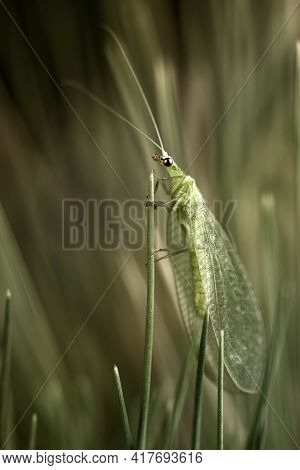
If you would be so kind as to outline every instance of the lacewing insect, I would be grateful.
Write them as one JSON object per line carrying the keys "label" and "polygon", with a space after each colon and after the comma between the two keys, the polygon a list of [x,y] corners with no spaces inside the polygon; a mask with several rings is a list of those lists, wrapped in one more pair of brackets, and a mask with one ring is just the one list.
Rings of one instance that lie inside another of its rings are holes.
{"label": "lacewing insect", "polygon": [[[164,152],[153,156],[154,160],[165,167],[169,175],[169,187],[162,185],[175,203],[169,214],[168,227],[168,239],[173,242],[187,240],[186,248],[178,250],[178,254],[173,257],[173,266],[179,302],[184,321],[190,336],[199,331],[204,314],[208,313],[212,328],[208,339],[207,352],[208,374],[215,379],[217,370],[217,348],[222,329],[224,332],[224,363],[228,374],[234,384],[239,390],[249,393],[257,392],[260,386],[264,370],[265,356],[265,339],[262,315],[244,268],[236,251],[225,232],[207,205],[193,178],[184,174],[172,158]],[[227,388],[231,385],[227,380]]]}
{"label": "lacewing insect", "polygon": [[208,336],[206,352],[206,371],[208,376],[215,380],[217,375],[218,348],[221,331],[224,330],[224,362],[228,377],[226,388],[251,393],[257,392],[261,384],[265,363],[265,337],[263,319],[253,290],[235,248],[207,205],[193,178],[185,174],[165,151],[156,121],[142,87],[119,39],[113,31],[105,27],[118,46],[139,90],[158,136],[159,144],[126,118],[96,97],[82,85],[68,80],[68,84],[79,90],[140,133],[162,151],[151,157],[166,169],[168,176],[162,185],[167,195],[171,197],[173,205],[168,218],[167,238],[172,243],[185,240],[185,248],[177,250],[176,254],[171,255],[179,304],[185,325],[191,338],[200,335],[204,314],[208,314],[211,326]]}

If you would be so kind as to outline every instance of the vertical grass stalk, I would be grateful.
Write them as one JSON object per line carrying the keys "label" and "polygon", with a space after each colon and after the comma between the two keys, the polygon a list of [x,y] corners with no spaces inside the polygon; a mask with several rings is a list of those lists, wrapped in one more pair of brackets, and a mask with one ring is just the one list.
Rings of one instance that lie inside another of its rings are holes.
{"label": "vertical grass stalk", "polygon": [[169,449],[173,448],[175,439],[178,429],[181,417],[189,386],[195,356],[194,345],[191,343],[187,352],[185,360],[181,371],[180,376],[176,390],[175,398],[173,407],[168,427],[166,434],[166,438],[164,446],[165,449]]}
{"label": "vertical grass stalk", "polygon": [[138,438],[138,449],[145,449],[146,445],[150,396],[151,379],[152,361],[153,339],[154,315],[154,298],[155,276],[155,262],[153,254],[154,252],[154,173],[151,171],[148,182],[148,204],[147,227],[147,304],[146,317],[145,336],[144,359],[144,372],[140,414]]}
{"label": "vertical grass stalk", "polygon": [[192,444],[191,448],[194,450],[200,449],[201,429],[202,402],[203,398],[203,381],[205,361],[206,341],[207,337],[208,325],[208,313],[206,313],[204,317],[200,342],[199,349],[198,361],[196,381],[195,389],[194,404],[193,424],[192,437]]}
{"label": "vertical grass stalk", "polygon": [[118,369],[116,365],[114,367],[114,376],[118,394],[119,405],[120,407],[121,417],[125,435],[127,449],[133,449],[133,443],[132,434],[129,422],[126,406],[123,391],[120,377]]}
{"label": "vertical grass stalk", "polygon": [[[296,97],[295,110],[295,127],[296,135],[297,157],[296,181],[297,201],[297,208],[296,206],[297,214],[296,220],[297,226],[297,235],[300,236],[300,223],[299,219],[300,209],[300,41],[296,41],[296,88],[295,93]],[[300,249],[296,243],[298,257],[297,261],[298,275],[300,272]],[[296,239],[299,240],[299,238]]]}
{"label": "vertical grass stalk", "polygon": [[[300,236],[300,42],[299,39],[296,43],[296,87],[295,114],[296,152],[297,157],[296,162],[296,215],[295,217],[296,225],[296,285],[299,286],[300,280],[300,248],[299,244]],[[297,306],[298,312],[300,308],[300,295],[298,290],[297,293],[297,299],[296,297]],[[299,331],[300,322],[298,314],[297,317],[297,330]],[[298,365],[300,362],[300,355],[298,355]],[[300,371],[298,368],[298,373]]]}
{"label": "vertical grass stalk", "polygon": [[11,295],[10,290],[7,290],[6,297],[5,311],[4,318],[3,329],[1,341],[1,353],[2,359],[1,363],[0,380],[0,448],[3,449],[6,437],[7,427],[7,422],[9,406],[9,389],[10,373],[11,351],[11,339],[10,316],[10,309]]}
{"label": "vertical grass stalk", "polygon": [[223,450],[223,400],[224,378],[224,330],[221,330],[220,335],[219,353],[218,376],[218,394],[217,417],[217,450]]}
{"label": "vertical grass stalk", "polygon": [[31,422],[29,438],[29,450],[35,450],[36,448],[37,433],[38,417],[36,413],[34,413],[31,418]]}

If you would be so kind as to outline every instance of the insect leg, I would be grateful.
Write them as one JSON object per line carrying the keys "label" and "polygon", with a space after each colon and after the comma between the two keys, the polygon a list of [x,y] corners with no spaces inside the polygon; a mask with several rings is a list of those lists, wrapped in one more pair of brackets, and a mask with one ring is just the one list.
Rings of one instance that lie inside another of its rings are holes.
{"label": "insect leg", "polygon": [[[157,209],[159,207],[165,207],[169,210],[172,210],[173,206],[174,206],[175,200],[170,200],[168,201],[154,201],[154,208]],[[147,207],[153,204],[150,201],[146,200],[145,203],[146,207]],[[169,205],[170,207],[170,208],[168,207]]]}
{"label": "insect leg", "polygon": [[180,184],[180,181],[184,178],[181,176],[174,176],[162,177],[158,176],[154,169],[153,172],[156,180],[155,187],[155,192],[157,191],[159,184],[160,183],[165,192],[169,195],[170,193],[170,189],[167,185],[166,182],[172,180],[177,179],[179,184]]}
{"label": "insect leg", "polygon": [[165,207],[169,210],[173,210],[172,209],[174,205],[176,200],[174,199],[172,199],[168,201],[155,201],[155,206],[158,207]]}
{"label": "insect leg", "polygon": [[[154,192],[156,194],[158,190],[159,184],[161,184],[167,195],[168,193],[168,191],[164,181],[171,178],[162,178],[158,177],[154,170],[155,181],[155,185]],[[172,200],[164,201],[154,201],[155,210],[158,207],[166,207],[170,206],[170,209],[171,211],[174,204],[177,201],[174,199],[170,199]],[[146,201],[146,206],[149,206],[149,201]]]}
{"label": "insect leg", "polygon": [[165,255],[155,259],[155,262],[162,261],[160,260],[166,259],[170,257],[172,257],[185,252],[189,250],[187,248],[183,248],[185,249],[177,250],[161,249],[156,251],[155,253],[166,251],[164,252],[168,252],[169,253]]}

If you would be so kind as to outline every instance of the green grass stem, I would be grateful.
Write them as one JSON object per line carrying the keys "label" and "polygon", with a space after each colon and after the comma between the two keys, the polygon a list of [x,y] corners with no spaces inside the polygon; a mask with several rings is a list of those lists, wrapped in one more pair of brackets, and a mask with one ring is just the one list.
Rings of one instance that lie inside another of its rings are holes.
{"label": "green grass stem", "polygon": [[[295,112],[295,124],[296,136],[297,154],[296,187],[296,192],[297,204],[296,208],[297,212],[296,217],[297,240],[299,240],[300,232],[300,222],[299,218],[300,210],[300,41],[296,41],[296,88],[295,93],[296,97]],[[300,252],[299,243],[296,244],[297,252],[297,269],[298,275],[300,278]]]}
{"label": "green grass stem", "polygon": [[122,385],[118,369],[116,365],[114,367],[114,376],[117,389],[119,403],[121,415],[122,422],[126,440],[126,443],[127,449],[133,449],[133,441],[132,434],[129,422],[127,410],[124,397]]}
{"label": "green grass stem", "polygon": [[8,412],[9,406],[9,390],[10,374],[11,352],[11,329],[10,312],[11,294],[9,290],[7,290],[6,299],[4,319],[2,335],[1,342],[1,354],[2,358],[1,362],[0,381],[0,444],[1,450],[4,446],[6,437],[7,427]]}
{"label": "green grass stem", "polygon": [[[296,145],[296,212],[295,216],[296,230],[296,242],[295,246],[296,252],[296,285],[299,286],[300,284],[300,246],[299,242],[300,238],[300,42],[299,39],[296,43],[296,77],[295,84],[296,82],[295,99],[295,123]],[[300,307],[300,294],[298,288],[296,302],[297,300],[297,309],[299,313]],[[297,314],[297,322],[296,326],[298,331],[300,330],[300,316]],[[298,364],[300,364],[300,353],[298,353]],[[298,374],[300,374],[300,366],[298,369]]]}
{"label": "green grass stem", "polygon": [[224,402],[223,394],[224,386],[224,332],[225,331],[221,330],[220,335],[219,351],[218,374],[218,394],[217,417],[217,450],[223,450],[224,444],[223,444],[224,412],[223,406]]}
{"label": "green grass stem", "polygon": [[148,204],[147,227],[147,298],[146,317],[145,336],[144,359],[144,372],[139,425],[138,440],[138,449],[145,449],[146,447],[150,396],[152,361],[153,339],[154,317],[154,299],[155,277],[155,262],[153,254],[154,252],[154,190],[155,186],[154,181],[154,173],[151,171],[148,182]]}
{"label": "green grass stem", "polygon": [[188,390],[195,357],[195,350],[193,344],[191,343],[187,352],[186,356],[180,375],[176,390],[175,398],[166,434],[166,438],[164,448],[169,449],[173,448],[181,417]]}
{"label": "green grass stem", "polygon": [[196,381],[195,389],[194,404],[193,425],[192,434],[192,449],[196,450],[200,449],[201,429],[202,402],[203,400],[203,381],[205,361],[206,342],[209,322],[208,313],[206,313],[203,320],[203,324],[200,342],[199,348],[198,361]]}

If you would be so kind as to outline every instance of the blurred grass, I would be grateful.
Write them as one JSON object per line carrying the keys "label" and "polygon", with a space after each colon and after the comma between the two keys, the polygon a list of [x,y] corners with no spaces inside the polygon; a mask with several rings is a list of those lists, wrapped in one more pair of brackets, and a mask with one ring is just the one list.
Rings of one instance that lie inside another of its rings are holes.
{"label": "blurred grass", "polygon": [[5,443],[7,435],[8,416],[10,405],[10,389],[11,345],[11,321],[10,312],[11,292],[8,290],[6,294],[6,298],[4,315],[3,328],[1,340],[1,356],[0,379],[0,447],[1,449],[5,448]]}
{"label": "blurred grass", "polygon": [[114,367],[114,373],[115,381],[117,389],[117,393],[119,402],[121,418],[125,436],[126,440],[126,445],[127,449],[134,449],[132,433],[130,426],[127,410],[121,381],[118,369],[116,365]]}
{"label": "blurred grass", "polygon": [[33,450],[36,449],[37,434],[38,424],[38,418],[36,413],[34,413],[31,417],[31,423],[29,437],[29,450]]}
{"label": "blurred grass", "polygon": [[[10,428],[17,422],[54,365],[127,256],[122,248],[115,252],[93,251],[64,252],[61,248],[61,200],[66,197],[125,200],[129,197],[55,88],[3,10],[0,17],[1,44],[0,51],[1,206],[0,219],[0,282],[3,304],[7,287],[13,291],[12,388],[13,392]],[[115,44],[99,25],[104,22],[117,31],[126,48],[157,118],[167,151],[186,169],[191,164],[194,156],[296,3],[292,0],[205,1],[91,1],[50,0],[25,2],[12,0],[6,4],[57,82],[61,85],[66,78],[77,80],[156,139],[155,133],[135,84]],[[299,36],[299,15],[297,11],[231,110],[189,171],[208,201],[236,199],[238,203],[230,228],[257,292],[265,315],[268,341],[276,319],[279,287],[287,281],[293,290],[298,286],[295,261],[299,246],[296,229],[299,219],[296,197],[299,187],[295,124],[295,79],[295,43]],[[126,267],[96,310],[91,320],[7,445],[27,449],[32,410],[39,415],[37,446],[41,448],[119,448],[126,445],[121,426],[112,371],[115,362],[122,371],[122,382],[133,433],[138,427],[139,394],[142,372],[144,317],[146,297],[145,249],[134,253]],[[153,150],[152,144],[74,90],[64,89],[66,94],[134,198],[144,199]],[[174,399],[177,379],[187,350],[187,339],[181,323],[170,265],[166,262],[158,263],[153,368],[153,397],[160,397],[149,405],[154,410]],[[299,292],[296,301],[291,303],[285,343],[270,395],[272,405],[296,441],[300,443],[299,364]],[[249,422],[260,398],[224,394],[224,440],[226,448],[244,448],[249,434]],[[217,389],[205,378],[203,419],[202,448],[215,448]],[[269,412],[265,448],[294,448],[294,444],[276,417]],[[277,237],[275,244],[264,236],[265,220],[261,208],[262,194],[272,193],[276,202]],[[176,446],[187,449],[190,445],[193,392],[192,382],[179,423]],[[151,422],[153,446],[163,442],[164,421],[159,429]],[[158,247],[164,246],[163,228],[156,241]]]}

